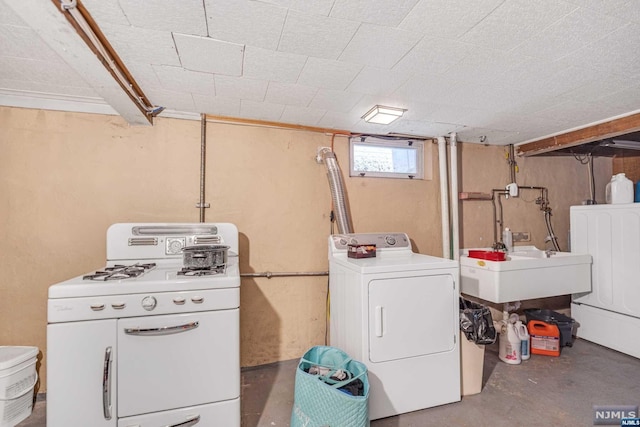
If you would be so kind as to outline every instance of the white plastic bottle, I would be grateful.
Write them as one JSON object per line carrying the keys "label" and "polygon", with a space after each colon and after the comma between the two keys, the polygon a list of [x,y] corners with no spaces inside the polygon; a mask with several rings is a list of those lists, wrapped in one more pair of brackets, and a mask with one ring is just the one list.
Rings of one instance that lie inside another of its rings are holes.
{"label": "white plastic bottle", "polygon": [[511,231],[507,226],[503,231],[503,242],[508,252],[512,252],[513,250],[513,235]]}
{"label": "white plastic bottle", "polygon": [[619,204],[634,203],[634,196],[633,183],[630,179],[626,178],[625,173],[620,173],[613,176],[610,185],[610,203],[615,204]]}
{"label": "white plastic bottle", "polygon": [[526,326],[519,319],[515,324],[515,328],[519,339],[521,343],[521,358],[523,361],[530,359],[530,337]]}
{"label": "white plastic bottle", "polygon": [[499,359],[508,364],[521,364],[521,341],[519,337],[514,324],[503,320],[500,323],[499,350]]}

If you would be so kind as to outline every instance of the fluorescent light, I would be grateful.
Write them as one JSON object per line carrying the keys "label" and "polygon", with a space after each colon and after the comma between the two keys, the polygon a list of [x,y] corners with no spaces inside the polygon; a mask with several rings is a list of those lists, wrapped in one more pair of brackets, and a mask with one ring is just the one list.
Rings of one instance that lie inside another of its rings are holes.
{"label": "fluorescent light", "polygon": [[399,108],[383,106],[379,105],[376,105],[366,113],[362,118],[366,121],[370,123],[383,124],[389,124],[401,117],[406,110]]}
{"label": "fluorescent light", "polygon": [[611,140],[606,140],[599,144],[601,146],[605,146],[611,148],[629,149],[634,150],[640,150],[640,141],[624,140],[620,140],[615,139]]}

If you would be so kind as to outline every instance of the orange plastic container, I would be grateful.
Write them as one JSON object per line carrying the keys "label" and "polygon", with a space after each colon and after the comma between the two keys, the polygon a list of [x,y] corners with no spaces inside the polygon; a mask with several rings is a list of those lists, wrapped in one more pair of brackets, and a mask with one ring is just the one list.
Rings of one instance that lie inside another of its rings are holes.
{"label": "orange plastic container", "polygon": [[527,328],[530,336],[530,344],[531,354],[535,354],[551,356],[560,356],[560,332],[558,326],[556,325],[537,320],[532,320],[528,322]]}

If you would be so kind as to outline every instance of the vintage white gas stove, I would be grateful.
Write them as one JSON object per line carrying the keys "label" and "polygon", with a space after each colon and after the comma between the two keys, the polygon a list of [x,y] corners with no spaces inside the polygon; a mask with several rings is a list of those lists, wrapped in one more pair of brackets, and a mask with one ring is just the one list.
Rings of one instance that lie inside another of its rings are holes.
{"label": "vintage white gas stove", "polygon": [[[233,224],[223,223],[132,224],[113,224],[107,231],[107,265],[103,269],[53,285],[49,289],[47,339],[47,427],[137,427],[240,426],[239,303],[238,230]],[[183,270],[183,247],[195,245],[228,245],[228,256],[224,264],[196,272]]]}

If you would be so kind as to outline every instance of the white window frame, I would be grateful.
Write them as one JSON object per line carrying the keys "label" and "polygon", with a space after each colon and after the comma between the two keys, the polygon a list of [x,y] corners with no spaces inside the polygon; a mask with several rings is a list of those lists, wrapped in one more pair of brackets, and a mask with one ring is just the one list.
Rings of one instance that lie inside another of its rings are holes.
{"label": "white window frame", "polygon": [[[424,141],[419,139],[411,139],[407,138],[397,139],[390,139],[368,136],[350,137],[350,177],[372,177],[425,180],[424,155],[425,151],[424,146]],[[385,147],[393,149],[398,148],[406,149],[409,148],[415,151],[416,173],[372,171],[367,171],[355,170],[355,146],[364,145]]]}

